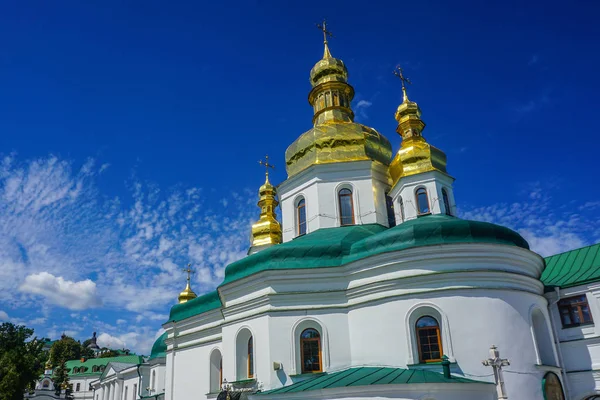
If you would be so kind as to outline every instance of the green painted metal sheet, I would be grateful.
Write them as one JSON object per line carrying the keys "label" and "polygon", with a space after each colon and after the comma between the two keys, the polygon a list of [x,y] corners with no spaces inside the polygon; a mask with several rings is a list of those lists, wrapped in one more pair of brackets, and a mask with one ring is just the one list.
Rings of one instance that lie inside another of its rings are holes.
{"label": "green painted metal sheet", "polygon": [[[80,360],[71,360],[66,362],[66,366],[69,371],[69,376],[76,377],[81,376],[98,375],[98,376],[102,374],[102,371],[93,372],[93,366],[105,366],[112,362],[128,363],[135,364],[140,364],[143,362],[143,358],[138,355],[130,355],[128,356],[124,356],[101,358],[96,358],[88,359],[82,363]],[[73,368],[79,368],[84,367],[87,369],[82,373],[72,373]]]}
{"label": "green painted metal sheet", "polygon": [[195,315],[221,308],[222,304],[218,292],[215,290],[181,304],[176,304],[171,308],[170,313],[169,322],[180,321]]}
{"label": "green painted metal sheet", "polygon": [[600,243],[594,245],[588,246],[552,256],[546,258],[546,267],[543,272],[540,279],[547,288],[558,287],[564,288],[569,287],[576,286],[600,280]]}
{"label": "green painted metal sheet", "polygon": [[390,384],[415,384],[438,383],[469,383],[494,384],[489,382],[482,382],[455,376],[449,379],[444,377],[441,373],[425,370],[410,370],[401,368],[381,367],[357,367],[331,373],[325,373],[298,383],[264,392],[257,394],[273,394],[296,393],[306,391],[353,386],[364,386]]}

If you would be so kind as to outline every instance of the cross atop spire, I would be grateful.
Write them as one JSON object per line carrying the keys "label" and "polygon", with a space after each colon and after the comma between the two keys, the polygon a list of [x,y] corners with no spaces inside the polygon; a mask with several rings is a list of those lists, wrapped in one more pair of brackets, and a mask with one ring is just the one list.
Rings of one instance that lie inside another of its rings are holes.
{"label": "cross atop spire", "polygon": [[403,97],[403,102],[407,102],[408,98],[406,90],[406,84],[412,84],[412,83],[409,79],[405,77],[403,73],[403,69],[398,65],[393,72],[394,75],[398,77],[401,81],[402,85]]}
{"label": "cross atop spire", "polygon": [[322,31],[323,32],[324,42],[324,48],[325,46],[323,59],[330,58],[332,58],[331,54],[328,47],[328,42],[327,38],[329,37],[333,37],[333,36],[332,32],[327,30],[326,21],[326,19],[324,19],[322,24],[317,23],[316,25],[318,29]]}
{"label": "cross atop spire", "polygon": [[186,278],[188,285],[189,285],[191,278],[191,274],[195,273],[195,271],[191,269],[191,264],[189,264],[186,266],[188,267],[182,270],[187,273],[187,280]]}
{"label": "cross atop spire", "polygon": [[264,162],[263,160],[259,160],[258,162],[259,164],[264,166],[265,168],[266,179],[268,180],[269,172],[269,168],[275,169],[274,168],[276,167],[274,165],[269,163],[269,158],[268,154],[266,154]]}

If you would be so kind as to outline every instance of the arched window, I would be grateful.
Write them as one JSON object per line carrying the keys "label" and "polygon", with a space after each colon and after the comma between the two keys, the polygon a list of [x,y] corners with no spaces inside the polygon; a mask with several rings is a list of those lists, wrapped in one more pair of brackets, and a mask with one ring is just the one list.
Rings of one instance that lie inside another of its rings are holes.
{"label": "arched window", "polygon": [[301,359],[302,373],[309,373],[320,372],[322,371],[321,350],[321,338],[319,333],[316,329],[308,328],[303,331],[300,336],[300,343]]}
{"label": "arched window", "polygon": [[385,194],[386,204],[388,223],[389,228],[396,226],[396,221],[394,208],[392,199],[389,195],[388,193]]}
{"label": "arched window", "polygon": [[247,350],[248,375],[248,378],[253,378],[254,376],[254,354],[253,343],[253,339],[251,336],[248,341]]}
{"label": "arched window", "polygon": [[298,236],[300,236],[306,234],[307,230],[306,213],[306,204],[305,199],[301,199],[297,204],[296,209],[296,213],[298,232],[297,231]]}
{"label": "arched window", "polygon": [[151,388],[154,392],[156,389],[156,372],[154,369],[152,372],[151,387]]}
{"label": "arched window", "polygon": [[439,325],[437,320],[430,316],[423,316],[416,321],[416,331],[418,343],[419,357],[421,363],[434,362],[441,361],[443,352]]}
{"label": "arched window", "polygon": [[554,355],[553,344],[545,317],[541,310],[536,308],[532,313],[532,323],[537,351],[538,351],[539,363],[543,365],[556,366],[556,361]]}
{"label": "arched window", "polygon": [[404,222],[405,217],[404,214],[404,207],[403,200],[400,196],[399,200],[400,216],[401,222]]}
{"label": "arched window", "polygon": [[251,379],[255,377],[255,373],[256,349],[252,333],[248,328],[242,328],[238,333],[236,338],[235,357],[235,375],[237,380]]}
{"label": "arched window", "polygon": [[[544,398],[550,400],[563,400],[565,399],[561,382],[557,375],[552,372],[547,372],[542,381],[544,393]],[[597,398],[595,395],[592,399]]]}
{"label": "arched window", "polygon": [[442,194],[444,205],[446,215],[452,215],[451,209],[450,206],[449,197],[447,192],[445,188],[442,189]]}
{"label": "arched window", "polygon": [[417,210],[419,215],[428,214],[430,213],[430,207],[428,199],[428,197],[426,189],[422,187],[417,190],[416,193]]}
{"label": "arched window", "polygon": [[44,380],[42,384],[43,389],[44,388],[48,388],[50,383],[50,381],[48,380]]}
{"label": "arched window", "polygon": [[219,393],[222,385],[222,356],[220,350],[216,349],[211,352],[210,358],[210,393]]}
{"label": "arched window", "polygon": [[352,195],[352,190],[345,188],[338,192],[339,205],[340,209],[340,223],[342,226],[349,225],[354,225],[354,213]]}

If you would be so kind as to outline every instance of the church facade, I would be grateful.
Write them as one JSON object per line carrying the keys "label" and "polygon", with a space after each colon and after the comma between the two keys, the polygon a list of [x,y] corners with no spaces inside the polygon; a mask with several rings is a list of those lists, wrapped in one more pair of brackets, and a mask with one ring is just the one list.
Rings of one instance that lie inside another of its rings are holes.
{"label": "church facade", "polygon": [[[311,71],[309,101],[314,110],[313,127],[295,140],[286,150],[287,179],[276,187],[267,179],[259,191],[260,218],[252,228],[253,241],[248,256],[227,266],[223,282],[215,291],[196,297],[188,284],[163,327],[166,331],[165,400],[249,397],[253,399],[416,399],[423,400],[478,399],[542,400],[547,399],[595,399],[600,392],[600,380],[596,373],[600,356],[595,349],[599,337],[591,315],[600,313],[592,284],[579,285],[574,276],[569,288],[547,283],[571,272],[560,266],[550,270],[542,257],[530,250],[527,242],[517,232],[494,224],[458,219],[453,188],[454,179],[446,169],[446,155],[426,141],[420,107],[406,93],[395,115],[403,144],[394,156],[389,141],[375,129],[356,123],[350,105],[354,94],[344,62],[332,56],[326,39],[324,54]],[[600,255],[591,256],[589,270],[600,269]],[[281,208],[282,220],[279,224],[274,211]],[[401,69],[396,74],[405,82]]]}
{"label": "church facade", "polygon": [[[136,363],[111,362],[87,385],[93,400],[269,399],[513,400],[600,400],[600,329],[593,323],[600,320],[600,244],[545,258],[532,251],[524,238],[506,227],[458,218],[452,176],[448,173],[445,153],[426,142],[420,106],[407,96],[402,70],[395,71],[403,84],[403,100],[395,113],[402,144],[394,153],[388,139],[375,129],[355,122],[351,104],[354,94],[344,62],[332,56],[326,39],[324,54],[310,72],[309,102],[314,111],[312,128],[298,137],[285,151],[287,178],[276,187],[269,180],[267,158],[265,183],[259,189],[260,218],[252,227],[252,244],[246,257],[226,267],[224,280],[216,290],[197,297],[191,288],[189,267],[187,285],[163,326],[166,332],[156,341],[149,361]],[[275,213],[281,208],[281,224]]]}

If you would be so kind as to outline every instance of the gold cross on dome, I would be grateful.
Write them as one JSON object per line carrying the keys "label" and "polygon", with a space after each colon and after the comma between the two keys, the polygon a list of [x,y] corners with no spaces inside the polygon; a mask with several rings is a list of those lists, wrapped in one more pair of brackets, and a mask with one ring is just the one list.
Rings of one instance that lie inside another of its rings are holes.
{"label": "gold cross on dome", "polygon": [[187,281],[190,282],[191,278],[191,274],[195,273],[195,271],[191,269],[191,264],[189,264],[186,266],[188,267],[182,270],[187,273]]}
{"label": "gold cross on dome", "polygon": [[332,32],[327,30],[326,24],[326,20],[324,19],[322,24],[317,23],[316,25],[318,28],[318,29],[322,31],[324,36],[324,43],[327,43],[327,37],[333,37],[333,36]]}
{"label": "gold cross on dome", "polygon": [[404,101],[407,101],[408,99],[406,91],[406,84],[412,84],[412,83],[409,79],[404,76],[403,69],[398,65],[394,71],[393,70],[393,74],[399,78],[401,80],[404,99]]}
{"label": "gold cross on dome", "polygon": [[264,162],[263,160],[259,160],[258,162],[259,164],[264,166],[265,168],[266,177],[268,178],[269,174],[269,168],[275,169],[274,168],[276,167],[274,165],[269,163],[269,156],[267,155],[266,154]]}

